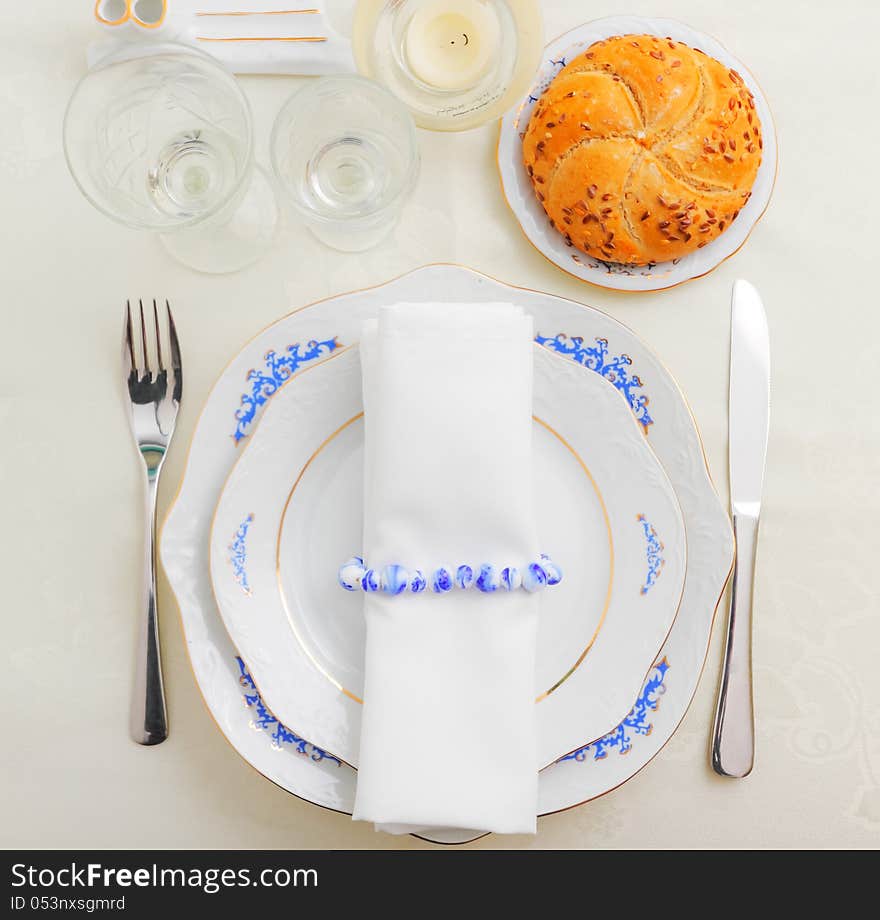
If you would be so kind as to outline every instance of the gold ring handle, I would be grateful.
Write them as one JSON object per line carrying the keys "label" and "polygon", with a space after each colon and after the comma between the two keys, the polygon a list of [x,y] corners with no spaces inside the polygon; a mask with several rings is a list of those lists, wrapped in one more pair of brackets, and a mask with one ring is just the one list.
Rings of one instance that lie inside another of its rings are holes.
{"label": "gold ring handle", "polygon": [[[167,0],[161,0],[161,12],[154,20],[148,21],[137,13],[138,0],[96,0],[94,11],[95,18],[99,23],[109,26],[119,26],[131,20],[138,26],[145,29],[156,29],[162,26],[167,16]],[[121,3],[123,8],[121,14],[115,17],[110,10]]]}
{"label": "gold ring handle", "polygon": [[126,22],[131,16],[131,5],[130,0],[124,0],[122,14],[114,20],[104,13],[106,9],[113,5],[113,0],[96,0],[94,11],[94,16],[99,23],[110,26],[119,26]]}

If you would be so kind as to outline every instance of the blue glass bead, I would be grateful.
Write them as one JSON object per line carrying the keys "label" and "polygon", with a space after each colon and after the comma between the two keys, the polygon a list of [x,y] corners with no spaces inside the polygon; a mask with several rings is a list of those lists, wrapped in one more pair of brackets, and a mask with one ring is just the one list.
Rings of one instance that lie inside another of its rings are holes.
{"label": "blue glass bead", "polygon": [[476,570],[466,563],[456,567],[441,565],[427,578],[421,569],[410,571],[398,564],[388,564],[380,571],[367,568],[362,557],[353,556],[343,563],[338,572],[338,583],[348,591],[362,590],[367,593],[382,592],[390,596],[396,596],[408,591],[415,594],[426,592],[429,586],[436,593],[446,593],[457,587],[463,591],[475,587],[483,593],[493,593],[498,590],[513,591],[522,588],[531,593],[560,583],[563,578],[562,569],[546,554],[541,554],[538,560],[529,564],[523,571],[514,566],[506,566],[499,571],[492,564],[484,563]]}
{"label": "blue glass bead", "polygon": [[408,571],[402,566],[395,564],[391,564],[385,566],[382,570],[380,581],[380,586],[383,593],[393,596],[401,594],[408,588],[410,580]]}
{"label": "blue glass bead", "polygon": [[360,557],[353,557],[341,565],[338,574],[338,580],[340,585],[348,591],[353,591],[360,590],[362,586],[362,582],[365,572],[363,561]]}
{"label": "blue glass bead", "polygon": [[487,593],[495,592],[498,588],[500,583],[498,574],[495,569],[491,564],[483,564],[481,567],[475,583],[477,588],[482,592]]}
{"label": "blue glass bead", "polygon": [[560,567],[546,554],[540,555],[540,563],[547,576],[547,585],[552,586],[560,583],[563,577],[563,573]]}
{"label": "blue glass bead", "polygon": [[519,589],[522,585],[522,577],[519,571],[516,567],[506,567],[501,571],[500,580],[501,587],[508,591],[514,591]]}
{"label": "blue glass bead", "polygon": [[446,566],[440,566],[434,572],[432,578],[432,586],[435,593],[445,593],[453,589],[454,585],[454,581],[452,569]]}
{"label": "blue glass bead", "polygon": [[535,562],[529,565],[523,574],[522,581],[522,585],[525,590],[531,593],[537,592],[545,587],[547,583],[547,575],[543,567],[539,563]]}

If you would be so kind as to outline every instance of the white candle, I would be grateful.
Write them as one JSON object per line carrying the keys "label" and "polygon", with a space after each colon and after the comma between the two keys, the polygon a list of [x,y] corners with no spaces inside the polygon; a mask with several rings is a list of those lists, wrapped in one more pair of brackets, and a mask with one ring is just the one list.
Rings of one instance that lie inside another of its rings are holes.
{"label": "white candle", "polygon": [[439,90],[448,91],[462,90],[475,85],[488,69],[499,48],[500,30],[496,13],[482,0],[424,0],[413,16],[406,32],[405,47],[407,60],[414,74],[425,83]]}

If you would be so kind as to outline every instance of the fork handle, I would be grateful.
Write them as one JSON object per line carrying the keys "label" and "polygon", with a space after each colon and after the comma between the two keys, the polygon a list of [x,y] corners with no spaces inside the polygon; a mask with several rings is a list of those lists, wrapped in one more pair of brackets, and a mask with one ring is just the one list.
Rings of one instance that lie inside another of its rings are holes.
{"label": "fork handle", "polygon": [[712,768],[721,775],[740,778],[747,776],[752,770],[754,758],[754,714],[752,676],[752,604],[757,541],[759,521],[757,514],[734,514],[734,529],[737,551],[733,582],[727,641],[713,734],[712,755]]}
{"label": "fork handle", "polygon": [[154,745],[163,742],[168,736],[167,716],[162,672],[156,597],[156,516],[158,468],[150,469],[148,464],[146,483],[146,520],[143,613],[139,626],[135,671],[135,682],[132,700],[130,729],[133,740],[142,745]]}

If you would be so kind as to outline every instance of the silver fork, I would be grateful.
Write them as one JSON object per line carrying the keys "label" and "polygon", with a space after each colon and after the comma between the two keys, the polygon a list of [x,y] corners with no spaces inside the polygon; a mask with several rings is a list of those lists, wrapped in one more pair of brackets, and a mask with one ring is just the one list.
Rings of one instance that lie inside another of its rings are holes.
{"label": "silver fork", "polygon": [[130,417],[133,436],[145,465],[146,524],[143,605],[143,618],[140,624],[134,688],[131,712],[131,732],[133,740],[144,745],[160,744],[169,735],[162,673],[156,598],[156,511],[158,483],[165,455],[171,441],[182,394],[182,370],[179,344],[170,306],[166,300],[167,330],[170,347],[170,375],[163,359],[159,312],[154,299],[151,321],[145,318],[143,303],[139,301],[140,339],[133,333],[131,302],[126,303],[123,352],[123,366],[130,402]]}

